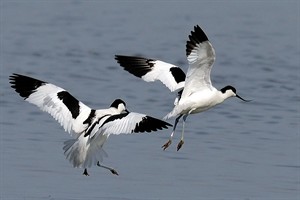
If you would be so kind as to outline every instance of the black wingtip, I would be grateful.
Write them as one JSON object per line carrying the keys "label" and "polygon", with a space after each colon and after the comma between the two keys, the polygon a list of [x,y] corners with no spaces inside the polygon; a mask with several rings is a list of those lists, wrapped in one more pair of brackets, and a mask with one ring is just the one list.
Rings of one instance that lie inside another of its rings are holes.
{"label": "black wingtip", "polygon": [[129,56],[119,55],[115,55],[115,61],[116,59],[118,64],[119,63],[121,67],[125,68],[123,69],[134,75],[140,78],[152,70],[154,64],[152,62],[156,60],[150,59],[149,59],[137,56]]}
{"label": "black wingtip", "polygon": [[10,76],[9,77],[9,84],[10,82],[12,89],[13,87],[18,94],[22,97],[24,97],[24,99],[28,98],[37,88],[46,83],[46,82],[36,79],[23,75],[15,73],[14,73]]}
{"label": "black wingtip", "polygon": [[170,128],[168,127],[172,127],[172,125],[162,120],[154,118],[150,116],[145,116],[141,122],[137,124],[133,132],[137,133],[140,132],[148,132],[160,130]]}
{"label": "black wingtip", "polygon": [[203,42],[208,41],[208,38],[204,32],[200,27],[201,26],[198,25],[194,26],[194,31],[191,31],[191,34],[189,35],[189,39],[186,44],[186,54],[187,56],[190,55],[191,51],[195,48],[196,45]]}

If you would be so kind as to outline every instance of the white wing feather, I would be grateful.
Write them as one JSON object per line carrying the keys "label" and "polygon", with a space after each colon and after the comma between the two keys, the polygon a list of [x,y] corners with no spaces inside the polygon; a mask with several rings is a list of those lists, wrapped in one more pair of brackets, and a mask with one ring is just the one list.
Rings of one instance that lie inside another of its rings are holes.
{"label": "white wing feather", "polygon": [[183,71],[179,67],[175,65],[158,60],[145,58],[141,57],[132,56],[116,55],[115,58],[120,65],[127,71],[132,74],[143,79],[143,80],[147,82],[160,81],[168,88],[173,92],[183,88],[184,86],[185,75]]}
{"label": "white wing feather", "polygon": [[157,119],[147,115],[133,112],[129,112],[131,113],[124,113],[107,117],[104,121],[100,123],[100,127],[95,135],[104,135],[117,134],[115,135],[124,134],[138,133],[145,132],[150,132],[160,130],[167,127],[172,125],[166,122],[159,119]]}
{"label": "white wing feather", "polygon": [[69,133],[71,132],[73,120],[72,116],[70,112],[66,106],[58,99],[57,94],[57,93],[65,90],[52,84],[47,83],[47,84],[41,86],[26,99],[25,100],[37,106],[43,111],[47,112],[48,113],[61,124],[65,130]]}
{"label": "white wing feather", "polygon": [[69,94],[66,90],[53,84],[45,82],[22,75],[15,74],[10,77],[12,86],[20,95],[20,96],[24,97],[26,101],[37,106],[43,111],[49,113],[52,117],[58,121],[65,131],[72,134],[75,133],[77,136],[83,132],[87,128],[88,124],[83,123],[89,116],[91,109],[87,106],[74,98],[78,104],[79,112],[75,119],[72,117],[72,113],[62,100],[58,96],[59,93],[64,91]]}
{"label": "white wing feather", "polygon": [[193,93],[200,90],[210,88],[208,89],[212,89],[212,86],[210,76],[211,69],[213,65],[215,58],[215,52],[210,42],[208,41],[204,41],[206,42],[198,43],[196,46],[191,52],[190,55],[188,55],[187,59],[189,63],[189,67],[187,73],[185,84],[185,86],[181,97],[182,99],[189,96]]}
{"label": "white wing feather", "polygon": [[147,115],[138,113],[130,112],[127,116],[119,119],[116,119],[112,121],[106,123],[98,130],[98,134],[101,133],[104,135],[117,134],[115,135],[124,134],[132,134],[136,126],[136,124],[142,121],[143,117],[147,117],[145,116]]}
{"label": "white wing feather", "polygon": [[158,80],[160,81],[172,92],[176,91],[183,88],[184,86],[184,81],[177,83],[174,77],[170,71],[171,68],[179,68],[179,67],[172,64],[168,63],[158,60],[154,61],[151,62],[154,64],[152,70],[143,76],[141,77],[144,81],[149,82],[157,81]]}

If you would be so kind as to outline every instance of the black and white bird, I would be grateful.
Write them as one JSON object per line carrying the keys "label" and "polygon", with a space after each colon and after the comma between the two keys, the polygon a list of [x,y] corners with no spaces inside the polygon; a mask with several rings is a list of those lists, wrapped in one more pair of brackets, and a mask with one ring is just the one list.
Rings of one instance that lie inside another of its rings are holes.
{"label": "black and white bird", "polygon": [[152,82],[157,80],[162,82],[171,92],[178,92],[178,95],[174,102],[174,109],[163,118],[168,119],[176,116],[176,118],[170,138],[162,147],[164,150],[170,146],[178,122],[181,117],[183,117],[183,126],[181,139],[177,147],[177,151],[181,148],[184,142],[184,127],[186,119],[188,115],[205,111],[221,103],[229,97],[237,97],[244,101],[248,101],[237,95],[235,88],[229,85],[218,91],[211,83],[210,73],[215,59],[215,51],[202,29],[197,25],[189,36],[189,39],[186,44],[186,54],[189,65],[186,75],[178,66],[164,62],[159,60],[133,56],[116,55],[115,58],[120,65],[128,72],[148,82]]}
{"label": "black and white bird", "polygon": [[37,106],[43,111],[47,112],[61,124],[66,132],[70,133],[74,138],[66,141],[63,148],[65,152],[66,157],[74,167],[79,167],[84,168],[84,175],[89,175],[86,169],[94,165],[108,169],[114,174],[118,175],[117,171],[112,168],[102,165],[103,157],[107,157],[107,153],[104,151],[103,146],[110,134],[119,134],[124,133],[126,134],[148,132],[160,130],[172,125],[164,121],[140,113],[130,112],[126,109],[126,105],[124,101],[120,99],[116,99],[109,108],[96,110],[89,107],[72,96],[68,91],[53,84],[49,83],[26,76],[18,74],[14,74],[10,76],[11,87],[22,97],[27,101]]}

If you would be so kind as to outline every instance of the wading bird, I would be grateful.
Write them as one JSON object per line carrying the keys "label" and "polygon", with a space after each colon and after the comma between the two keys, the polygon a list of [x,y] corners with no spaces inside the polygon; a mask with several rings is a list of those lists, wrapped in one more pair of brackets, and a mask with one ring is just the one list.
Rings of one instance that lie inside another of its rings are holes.
{"label": "wading bird", "polygon": [[76,138],[65,141],[63,149],[66,157],[74,167],[79,167],[84,168],[84,175],[88,176],[87,168],[95,165],[109,170],[114,174],[118,175],[116,170],[101,164],[103,157],[107,157],[107,153],[104,151],[103,146],[110,134],[117,134],[125,133],[125,134],[146,132],[157,131],[172,125],[161,120],[140,113],[130,112],[126,109],[126,105],[124,101],[120,99],[116,99],[109,108],[96,110],[90,108],[78,100],[65,90],[53,84],[26,76],[17,74],[12,74],[10,78],[11,87],[22,97],[28,102],[37,106],[43,111],[47,112],[61,124],[67,132]]}
{"label": "wading bird", "polygon": [[184,128],[186,119],[189,114],[193,114],[205,111],[221,103],[229,97],[237,97],[244,101],[248,101],[237,95],[236,89],[229,85],[218,91],[211,83],[210,73],[215,59],[215,51],[202,29],[197,25],[189,36],[189,39],[186,44],[186,54],[189,65],[186,75],[178,66],[154,59],[150,59],[142,57],[120,55],[116,55],[115,58],[120,65],[128,72],[148,82],[152,82],[157,80],[162,82],[165,86],[169,88],[171,92],[178,92],[178,95],[174,102],[174,109],[163,118],[168,119],[174,117],[176,118],[170,138],[162,147],[164,150],[170,146],[178,122],[181,117],[183,117],[183,125],[181,139],[177,146],[177,151],[181,148],[184,142]]}

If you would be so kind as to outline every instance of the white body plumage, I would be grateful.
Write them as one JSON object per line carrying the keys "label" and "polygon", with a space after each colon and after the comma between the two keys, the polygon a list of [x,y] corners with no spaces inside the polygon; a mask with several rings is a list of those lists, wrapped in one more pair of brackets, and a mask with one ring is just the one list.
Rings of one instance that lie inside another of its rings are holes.
{"label": "white body plumage", "polygon": [[125,133],[125,134],[157,131],[172,125],[161,120],[140,113],[130,112],[126,109],[126,105],[124,101],[120,99],[116,99],[109,108],[94,110],[79,101],[68,92],[65,90],[53,84],[42,81],[26,76],[17,74],[13,74],[10,78],[10,82],[17,93],[27,101],[37,106],[42,110],[48,113],[59,122],[66,132],[70,133],[74,138],[65,142],[64,150],[67,158],[72,164],[75,167],[85,168],[84,174],[88,175],[86,168],[96,164],[99,166],[106,168],[117,174],[116,171],[108,167],[100,165],[103,159],[108,154],[104,151],[103,146],[110,134],[117,134]]}

